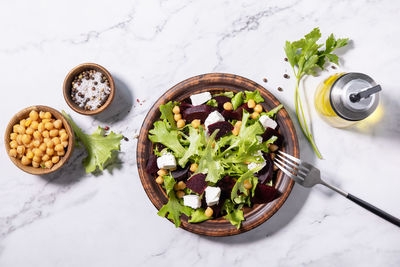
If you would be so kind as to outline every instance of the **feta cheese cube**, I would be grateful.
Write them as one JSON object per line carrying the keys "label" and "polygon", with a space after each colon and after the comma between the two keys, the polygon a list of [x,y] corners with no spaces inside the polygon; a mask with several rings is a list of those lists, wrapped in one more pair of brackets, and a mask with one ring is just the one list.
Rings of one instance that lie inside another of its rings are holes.
{"label": "feta cheese cube", "polygon": [[191,101],[194,106],[200,105],[209,101],[212,97],[210,93],[211,92],[205,92],[201,93],[190,96]]}
{"label": "feta cheese cube", "polygon": [[167,153],[163,155],[162,156],[157,158],[157,167],[160,169],[172,169],[176,168],[176,160],[174,156],[170,153]]}
{"label": "feta cheese cube", "polygon": [[205,192],[206,202],[208,206],[212,206],[218,204],[221,192],[221,191],[220,187],[214,187],[208,186],[205,190]]}
{"label": "feta cheese cube", "polygon": [[277,125],[276,121],[273,120],[267,116],[266,115],[262,115],[259,119],[260,123],[264,126],[265,130],[267,127],[274,129],[278,126]]}
{"label": "feta cheese cube", "polygon": [[214,111],[209,114],[209,115],[206,119],[204,123],[205,126],[208,131],[208,126],[217,122],[221,121],[225,121],[225,119],[218,111]]}
{"label": "feta cheese cube", "polygon": [[201,200],[199,196],[195,195],[186,195],[183,197],[184,203],[184,205],[190,207],[194,209],[200,208],[201,206]]}

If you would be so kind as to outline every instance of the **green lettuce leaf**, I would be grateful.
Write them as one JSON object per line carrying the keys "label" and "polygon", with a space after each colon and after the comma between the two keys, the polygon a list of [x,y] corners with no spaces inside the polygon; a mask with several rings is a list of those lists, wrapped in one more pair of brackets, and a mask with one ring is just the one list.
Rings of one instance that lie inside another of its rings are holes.
{"label": "green lettuce leaf", "polygon": [[226,200],[223,206],[223,210],[225,210],[227,214],[223,217],[227,220],[230,221],[231,224],[237,227],[237,229],[239,229],[241,225],[241,223],[244,219],[243,211],[239,208],[236,208],[235,210],[235,206],[229,199],[227,200]]}
{"label": "green lettuce leaf", "polygon": [[245,103],[246,103],[251,99],[252,99],[257,103],[263,102],[264,100],[261,96],[259,91],[257,90],[253,91],[245,91],[246,98],[245,99]]}
{"label": "green lettuce leaf", "polygon": [[205,210],[202,208],[201,208],[194,210],[191,214],[191,218],[187,221],[190,223],[197,223],[205,221],[210,219],[212,218],[205,215]]}
{"label": "green lettuce leaf", "polygon": [[206,182],[207,181],[214,183],[217,183],[221,177],[224,171],[224,169],[221,164],[220,161],[215,158],[216,150],[217,149],[212,147],[212,143],[214,143],[215,137],[218,131],[217,129],[209,138],[205,149],[203,154],[200,159],[198,168],[196,172],[197,173],[202,173],[207,174],[206,178]]}
{"label": "green lettuce leaf", "polygon": [[177,198],[174,191],[171,191],[169,195],[169,199],[168,203],[163,206],[159,211],[157,214],[162,217],[165,217],[167,214],[167,218],[173,221],[176,227],[179,227],[181,223],[180,217],[182,213],[188,216],[190,216],[193,210],[192,208],[182,205]]}
{"label": "green lettuce leaf", "polygon": [[174,119],[174,115],[172,111],[174,104],[172,101],[170,101],[164,105],[160,105],[159,109],[160,109],[161,114],[160,118],[165,121],[167,121],[172,129],[176,129],[176,123]]}
{"label": "green lettuce leaf", "polygon": [[106,136],[103,128],[99,127],[90,135],[84,133],[75,123],[68,114],[63,111],[61,112],[71,125],[76,136],[86,149],[88,154],[88,156],[83,160],[83,164],[85,168],[86,173],[94,172],[98,168],[102,171],[106,165],[107,161],[111,159],[113,151],[120,151],[120,142],[124,135],[112,133],[112,131]]}
{"label": "green lettuce leaf", "polygon": [[248,191],[244,186],[244,181],[248,179],[252,184],[254,189],[253,191],[252,189],[252,194],[254,194],[254,191],[258,181],[256,183],[256,179],[253,178],[255,173],[261,170],[262,168],[262,166],[261,165],[248,171],[241,176],[239,178],[236,182],[232,190],[231,195],[231,200],[234,201],[234,200],[238,195],[238,191],[242,193],[247,196],[249,192]]}
{"label": "green lettuce leaf", "polygon": [[207,103],[206,101],[206,105],[209,105],[213,107],[218,107],[218,104],[216,100],[214,99],[210,99]]}
{"label": "green lettuce leaf", "polygon": [[184,167],[188,161],[190,157],[194,156],[195,155],[199,155],[201,147],[204,145],[204,131],[202,127],[198,127],[199,131],[198,131],[194,128],[191,126],[189,126],[189,137],[188,135],[189,146],[183,156],[178,160],[178,164],[182,167]]}
{"label": "green lettuce leaf", "polygon": [[233,106],[233,110],[236,110],[243,102],[243,92],[241,91],[237,93],[236,93],[232,99],[231,101]]}
{"label": "green lettuce leaf", "polygon": [[174,152],[176,157],[180,158],[181,157],[185,154],[186,150],[185,149],[181,144],[178,139],[178,131],[174,130],[168,130],[167,123],[164,121],[157,121],[154,123],[154,127],[153,129],[149,131],[149,139],[154,143],[161,143],[166,146]]}
{"label": "green lettuce leaf", "polygon": [[170,175],[165,175],[164,177],[163,175],[165,190],[166,188],[167,195],[170,195],[170,193],[173,193],[173,189],[176,182],[174,178]]}
{"label": "green lettuce leaf", "polygon": [[283,108],[283,105],[281,104],[276,107],[272,109],[266,113],[264,114],[271,118],[274,118],[278,111]]}
{"label": "green lettuce leaf", "polygon": [[224,91],[226,92],[216,94],[213,96],[226,96],[230,98],[233,98],[234,97],[234,93],[231,91]]}

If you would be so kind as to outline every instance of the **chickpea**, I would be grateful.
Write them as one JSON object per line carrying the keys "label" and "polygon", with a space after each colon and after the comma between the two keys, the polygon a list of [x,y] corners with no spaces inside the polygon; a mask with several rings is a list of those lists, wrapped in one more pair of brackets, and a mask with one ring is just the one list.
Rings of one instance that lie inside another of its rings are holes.
{"label": "chickpea", "polygon": [[176,192],[176,196],[179,198],[183,198],[185,194],[184,191],[179,190],[179,191]]}
{"label": "chickpea", "polygon": [[27,133],[25,134],[32,135],[34,131],[34,128],[33,130],[30,126],[29,128],[27,128],[25,132]]}
{"label": "chickpea", "polygon": [[254,108],[254,111],[260,113],[263,111],[263,108],[261,104],[257,104]]}
{"label": "chickpea", "polygon": [[39,117],[39,115],[37,111],[33,110],[29,113],[29,118],[33,121],[37,121]]}
{"label": "chickpea", "polygon": [[61,141],[67,141],[68,139],[68,135],[65,133],[61,134],[60,133],[60,137]]}
{"label": "chickpea", "polygon": [[19,134],[18,133],[16,140],[18,144],[19,145],[23,144],[22,139],[23,135]]}
{"label": "chickpea", "polygon": [[42,136],[40,132],[38,131],[34,131],[33,136],[35,140],[41,140],[42,138]]}
{"label": "chickpea", "polygon": [[25,134],[25,128],[26,127],[19,125],[18,129],[18,133],[21,134]]}
{"label": "chickpea", "polygon": [[258,112],[254,112],[251,114],[251,118],[253,119],[257,119],[258,118],[260,114]]}
{"label": "chickpea", "polygon": [[32,143],[34,148],[35,146],[36,148],[40,146],[41,142],[38,140],[34,140]]}
{"label": "chickpea", "polygon": [[59,120],[54,121],[54,123],[53,124],[56,129],[60,129],[62,126],[62,121],[58,119]]}
{"label": "chickpea", "polygon": [[52,130],[54,127],[53,123],[49,122],[46,122],[45,124],[45,128],[48,130]]}
{"label": "chickpea", "polygon": [[[48,138],[44,138],[43,140],[44,144],[45,142],[47,146],[47,143],[51,142],[49,141],[54,142],[51,140],[53,139]],[[53,144],[54,144],[55,143],[53,143]]]}
{"label": "chickpea", "polygon": [[178,184],[176,183],[173,188],[176,192],[177,191],[179,190]]}
{"label": "chickpea", "polygon": [[54,144],[52,140],[47,140],[49,141],[45,142],[48,149],[49,148],[54,148]]}
{"label": "chickpea", "polygon": [[13,140],[9,143],[9,144],[11,148],[15,149],[19,146],[18,145],[17,141]]}
{"label": "chickpea", "polygon": [[198,168],[198,164],[197,163],[193,163],[192,165],[191,163],[190,170],[192,172],[196,172],[196,171]]}
{"label": "chickpea", "polygon": [[182,115],[180,114],[174,114],[174,120],[177,121],[181,120],[182,119]]}
{"label": "chickpea", "polygon": [[27,154],[26,152],[26,156],[30,159],[32,159],[34,156],[33,152],[31,151],[33,150],[28,149]]}
{"label": "chickpea", "polygon": [[277,171],[278,169],[278,168],[275,164],[273,167],[273,171]]}
{"label": "chickpea", "polygon": [[32,119],[28,118],[25,122],[24,126],[27,127],[29,127],[32,122]]}
{"label": "chickpea", "polygon": [[276,155],[275,153],[270,153],[271,160],[274,160]]}
{"label": "chickpea", "polygon": [[185,125],[185,121],[182,119],[181,119],[177,121],[177,127],[179,128],[183,128]]}
{"label": "chickpea", "polygon": [[161,169],[156,173],[160,176],[163,176],[167,174],[167,171],[165,169]]}
{"label": "chickpea", "polygon": [[42,119],[42,121],[41,121],[44,125],[49,122],[51,122],[51,119]]}
{"label": "chickpea", "polygon": [[50,169],[51,168],[53,167],[53,162],[49,160],[44,163],[45,167]]}
{"label": "chickpea", "polygon": [[42,161],[46,162],[46,161],[50,160],[50,156],[46,154],[42,157]]}
{"label": "chickpea", "polygon": [[205,214],[207,217],[211,217],[213,214],[213,209],[211,207],[207,207],[206,211],[205,209]]}
{"label": "chickpea", "polygon": [[38,157],[42,157],[43,155],[43,151],[41,149],[35,148],[33,150],[34,155]]}
{"label": "chickpea", "polygon": [[59,131],[57,129],[53,129],[52,131],[51,129],[49,133],[50,137],[55,137],[59,135]]}
{"label": "chickpea", "polygon": [[29,144],[31,141],[32,140],[31,135],[24,134],[22,137],[22,142],[25,144]]}
{"label": "chickpea", "polygon": [[38,125],[38,131],[41,133],[45,130],[44,123],[42,122],[41,121]]}
{"label": "chickpea", "polygon": [[236,136],[238,136],[240,131],[240,127],[237,127],[235,125],[233,131],[232,129],[232,134]]}
{"label": "chickpea", "polygon": [[158,176],[156,179],[156,183],[158,184],[162,184],[164,181],[163,177],[162,176]]}
{"label": "chickpea", "polygon": [[52,116],[50,112],[45,112],[44,117],[44,119],[51,119]]}
{"label": "chickpea", "polygon": [[59,152],[64,150],[64,148],[62,144],[57,144],[54,149],[55,151]]}
{"label": "chickpea", "polygon": [[24,119],[20,120],[20,124],[19,122],[20,126],[24,126],[25,127],[26,120]]}
{"label": "chickpea", "polygon": [[40,119],[44,119],[45,112],[41,111],[39,113],[39,117]]}
{"label": "chickpea", "polygon": [[250,108],[254,108],[256,105],[255,101],[252,99],[250,99],[247,103],[248,107]]}
{"label": "chickpea", "polygon": [[54,151],[55,152],[53,148],[47,148],[46,150],[46,154],[50,156],[54,155]]}
{"label": "chickpea", "polygon": [[59,156],[53,156],[51,160],[53,163],[54,164],[58,163],[59,161]]}
{"label": "chickpea", "polygon": [[278,150],[280,148],[278,146],[274,144],[270,144],[269,149],[271,152],[274,152]]}
{"label": "chickpea", "polygon": [[250,189],[253,187],[251,183],[247,178],[244,182],[244,187],[249,190]]}
{"label": "chickpea", "polygon": [[30,128],[34,129],[32,130],[37,130],[38,128],[39,123],[36,121],[32,121],[31,126],[30,124]]}
{"label": "chickpea", "polygon": [[64,134],[66,134],[66,130],[64,129],[60,129],[59,132],[60,136]]}
{"label": "chickpea", "polygon": [[174,108],[172,110],[174,114],[179,114],[180,112],[180,107],[178,106],[174,106]]}
{"label": "chickpea", "polygon": [[10,149],[9,154],[9,156],[13,157],[17,157],[17,150],[15,148],[11,148],[13,149]]}
{"label": "chickpea", "polygon": [[186,184],[182,181],[179,181],[177,184],[179,190],[182,190],[186,188]]}
{"label": "chickpea", "polygon": [[57,154],[59,156],[64,156],[65,155],[65,151],[63,149],[62,151],[58,151]]}
{"label": "chickpea", "polygon": [[40,150],[44,152],[46,151],[47,147],[45,143],[41,143],[39,147]]}
{"label": "chickpea", "polygon": [[10,139],[12,140],[16,140],[16,139],[18,135],[18,134],[13,132],[13,133],[10,134]]}
{"label": "chickpea", "polygon": [[25,156],[24,155],[21,159],[21,163],[26,166],[30,164],[31,164],[32,160],[31,162],[31,159],[30,159]]}
{"label": "chickpea", "polygon": [[231,102],[226,102],[223,104],[223,108],[226,110],[229,110],[227,111],[233,110],[233,106]]}
{"label": "chickpea", "polygon": [[25,153],[25,147],[23,146],[18,146],[17,149],[17,153],[22,155],[23,154]]}
{"label": "chickpea", "polygon": [[38,163],[38,165],[41,161],[41,157],[37,156],[34,156],[32,160],[34,162]]}
{"label": "chickpea", "polygon": [[45,138],[49,138],[50,136],[49,132],[50,131],[46,130],[42,132],[42,136]]}
{"label": "chickpea", "polygon": [[201,122],[199,119],[196,119],[192,121],[191,124],[194,128],[198,128],[200,126]]}
{"label": "chickpea", "polygon": [[34,168],[38,168],[40,165],[38,162],[32,161],[31,163]]}
{"label": "chickpea", "polygon": [[54,137],[53,139],[52,137],[52,140],[54,144],[54,145],[61,144],[61,142],[59,138],[58,137]]}
{"label": "chickpea", "polygon": [[15,124],[13,127],[13,131],[14,133],[18,133],[19,124]]}

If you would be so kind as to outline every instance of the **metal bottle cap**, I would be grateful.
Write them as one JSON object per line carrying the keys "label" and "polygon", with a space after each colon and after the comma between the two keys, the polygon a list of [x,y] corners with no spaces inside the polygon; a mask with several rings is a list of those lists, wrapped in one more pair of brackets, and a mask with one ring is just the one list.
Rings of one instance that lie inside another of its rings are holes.
{"label": "metal bottle cap", "polygon": [[352,121],[358,121],[367,118],[370,114],[374,112],[379,103],[379,92],[381,89],[379,85],[377,85],[373,79],[367,75],[360,73],[346,73],[338,78],[332,86],[330,93],[330,101],[332,107],[338,115],[344,119]]}

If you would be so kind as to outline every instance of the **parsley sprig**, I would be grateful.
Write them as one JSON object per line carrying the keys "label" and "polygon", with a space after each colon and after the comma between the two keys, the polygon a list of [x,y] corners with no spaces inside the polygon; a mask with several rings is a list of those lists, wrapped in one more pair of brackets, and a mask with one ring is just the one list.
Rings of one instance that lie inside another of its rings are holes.
{"label": "parsley sprig", "polygon": [[284,49],[289,62],[293,69],[294,74],[296,78],[295,99],[296,114],[303,133],[312,146],[315,152],[319,158],[322,158],[307,124],[304,113],[299,92],[299,85],[302,78],[306,75],[316,75],[318,68],[324,71],[325,67],[326,59],[338,65],[338,57],[333,51],[348,44],[348,38],[341,38],[335,39],[334,35],[332,34],[328,37],[325,43],[325,49],[320,49],[323,45],[316,42],[321,38],[321,34],[319,28],[314,28],[311,32],[305,35],[302,39],[292,42],[286,41]]}

